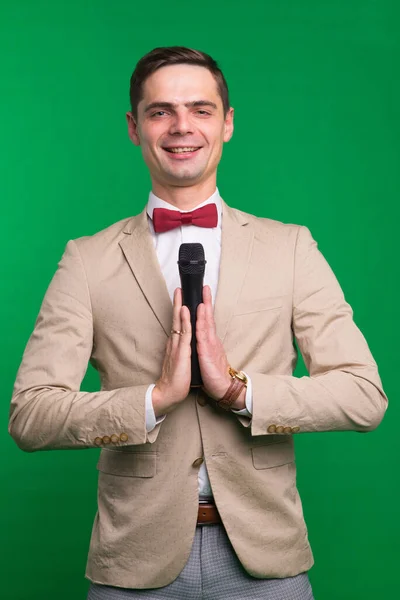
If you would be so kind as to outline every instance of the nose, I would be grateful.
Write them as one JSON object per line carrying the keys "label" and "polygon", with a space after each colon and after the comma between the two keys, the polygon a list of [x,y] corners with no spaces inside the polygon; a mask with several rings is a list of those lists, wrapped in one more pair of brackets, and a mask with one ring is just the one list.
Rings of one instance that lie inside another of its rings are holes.
{"label": "nose", "polygon": [[170,127],[170,131],[169,131],[171,135],[176,134],[185,135],[189,133],[193,133],[194,127],[190,120],[190,116],[188,112],[184,111],[176,111],[174,117],[171,121]]}

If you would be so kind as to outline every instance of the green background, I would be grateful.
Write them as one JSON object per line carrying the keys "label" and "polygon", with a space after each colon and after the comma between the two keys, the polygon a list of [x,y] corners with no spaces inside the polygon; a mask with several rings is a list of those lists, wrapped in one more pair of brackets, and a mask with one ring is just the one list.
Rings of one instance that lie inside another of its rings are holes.
{"label": "green background", "polygon": [[[124,114],[128,107],[129,78],[138,58],[156,46],[185,45],[207,51],[220,63],[229,84],[236,128],[218,171],[218,188],[227,203],[257,215],[308,226],[338,277],[376,359],[391,405],[381,427],[370,434],[338,433],[297,436],[298,480],[316,563],[310,573],[316,600],[362,600],[398,597],[399,527],[398,372],[398,221],[400,132],[399,41],[400,8],[398,0],[297,0],[212,2],[93,0],[53,1],[2,0],[0,11],[1,159],[0,163],[2,320],[1,377],[3,382],[0,441],[3,471],[0,499],[1,597],[7,600],[84,600],[88,584],[84,577],[89,538],[96,507],[97,451],[21,453],[7,433],[8,411],[14,378],[47,286],[69,239],[93,233],[144,208],[151,183],[140,153],[128,140]],[[82,389],[98,389],[96,374],[89,370]]]}

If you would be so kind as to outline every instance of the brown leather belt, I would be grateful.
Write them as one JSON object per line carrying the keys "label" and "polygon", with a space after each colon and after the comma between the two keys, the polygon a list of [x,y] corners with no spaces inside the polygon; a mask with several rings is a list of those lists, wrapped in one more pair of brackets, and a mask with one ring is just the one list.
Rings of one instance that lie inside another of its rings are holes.
{"label": "brown leather belt", "polygon": [[205,503],[199,502],[198,512],[197,525],[201,525],[218,524],[222,522],[220,515],[215,504],[209,502]]}

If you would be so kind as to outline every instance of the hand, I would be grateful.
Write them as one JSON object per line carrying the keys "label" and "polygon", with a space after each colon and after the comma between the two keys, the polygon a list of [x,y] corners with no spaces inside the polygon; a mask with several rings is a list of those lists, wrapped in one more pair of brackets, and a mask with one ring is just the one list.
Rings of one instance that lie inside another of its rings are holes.
{"label": "hand", "polygon": [[[203,302],[198,307],[197,313],[196,328],[197,349],[204,390],[211,398],[218,400],[224,396],[228,389],[232,380],[228,370],[229,364],[221,341],[217,335],[213,312],[211,290],[209,286],[204,286],[203,291]],[[231,407],[235,409],[241,409],[245,408],[245,390],[243,390],[238,398]]]}
{"label": "hand", "polygon": [[172,329],[183,332],[182,334],[172,333],[168,339],[161,375],[156,384],[152,394],[152,402],[156,418],[169,412],[187,397],[189,393],[191,377],[191,339],[192,333],[189,309],[185,306],[182,306],[182,293],[180,288],[176,288],[174,293],[173,306],[173,314]]}

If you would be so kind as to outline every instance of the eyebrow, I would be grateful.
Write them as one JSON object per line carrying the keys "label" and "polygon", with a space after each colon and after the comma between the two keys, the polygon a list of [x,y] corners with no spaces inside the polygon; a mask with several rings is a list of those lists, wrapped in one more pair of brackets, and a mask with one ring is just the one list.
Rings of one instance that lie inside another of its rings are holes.
{"label": "eyebrow", "polygon": [[[175,109],[179,105],[174,103],[166,102],[152,102],[146,106],[144,110],[144,114],[148,113],[151,110],[157,108]],[[188,102],[183,105],[186,107],[200,107],[207,106],[212,108],[217,109],[217,105],[209,100],[199,100]]]}

